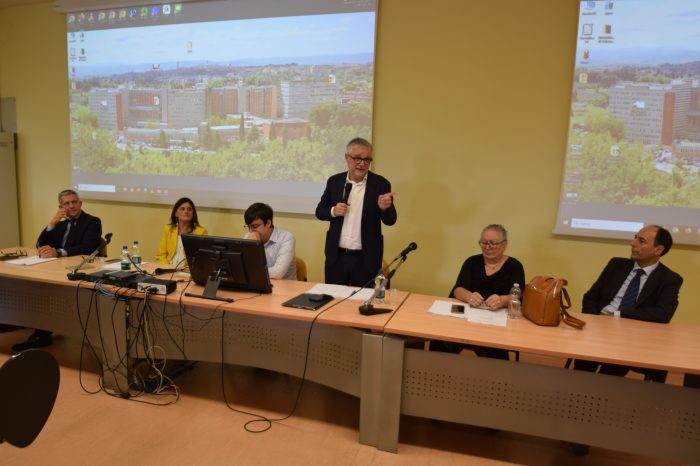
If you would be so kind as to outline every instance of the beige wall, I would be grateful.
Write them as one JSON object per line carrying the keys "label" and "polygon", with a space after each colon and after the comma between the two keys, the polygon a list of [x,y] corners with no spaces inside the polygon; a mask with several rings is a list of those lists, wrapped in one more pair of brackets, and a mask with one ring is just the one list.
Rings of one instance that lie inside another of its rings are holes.
{"label": "beige wall", "polygon": [[[481,227],[492,222],[504,223],[510,232],[509,252],[524,263],[527,275],[548,274],[567,278],[576,310],[583,294],[612,255],[629,255],[627,242],[563,237],[551,234],[558,202],[569,107],[577,12],[576,0],[503,0],[497,3],[456,0],[380,0],[377,52],[374,137],[376,162],[374,169],[390,179],[397,194],[398,224],[385,230],[386,256],[390,258],[412,240],[419,244],[393,282],[400,289],[439,295],[447,294],[465,257],[479,251],[476,243]],[[22,241],[30,246],[55,209],[55,193],[70,184],[64,18],[46,4],[0,10],[0,95],[17,98],[19,189]],[[154,257],[160,232],[169,215],[169,207],[87,201],[84,209],[103,218],[105,231],[112,231],[117,245],[139,238],[145,259]],[[306,259],[311,281],[323,280],[323,244],[326,225],[309,215],[277,215],[276,224],[296,234],[298,254]],[[700,323],[699,301],[700,253],[697,247],[675,247],[663,261],[686,278],[675,322]],[[215,235],[240,235],[242,212],[200,209],[201,222]]]}

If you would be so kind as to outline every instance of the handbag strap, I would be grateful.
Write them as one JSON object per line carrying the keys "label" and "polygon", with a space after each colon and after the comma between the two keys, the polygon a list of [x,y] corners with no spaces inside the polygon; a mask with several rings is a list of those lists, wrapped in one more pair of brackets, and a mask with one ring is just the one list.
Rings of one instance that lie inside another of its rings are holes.
{"label": "handbag strap", "polygon": [[571,307],[570,298],[566,289],[562,287],[562,292],[561,309],[560,316],[561,320],[568,325],[580,330],[585,326],[586,322],[573,316],[568,313],[567,309]]}

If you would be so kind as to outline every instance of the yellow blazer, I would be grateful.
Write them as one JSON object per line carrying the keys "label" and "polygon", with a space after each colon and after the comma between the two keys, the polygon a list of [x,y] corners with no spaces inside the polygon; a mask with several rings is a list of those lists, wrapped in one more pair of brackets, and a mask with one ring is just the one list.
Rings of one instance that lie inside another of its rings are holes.
{"label": "yellow blazer", "polygon": [[[178,236],[178,226],[169,224],[164,227],[158,251],[156,255],[156,261],[162,263],[170,263],[176,252]],[[207,230],[201,226],[198,226],[190,233],[196,235],[208,235]]]}

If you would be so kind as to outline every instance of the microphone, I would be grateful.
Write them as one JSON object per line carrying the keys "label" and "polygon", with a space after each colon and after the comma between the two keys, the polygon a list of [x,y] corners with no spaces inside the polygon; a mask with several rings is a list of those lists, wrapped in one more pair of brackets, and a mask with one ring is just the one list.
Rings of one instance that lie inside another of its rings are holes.
{"label": "microphone", "polygon": [[360,314],[365,315],[374,315],[392,312],[392,309],[386,308],[378,308],[373,306],[372,302],[375,298],[380,290],[385,287],[388,280],[386,277],[381,276],[381,270],[380,273],[381,278],[378,282],[371,297],[361,305],[359,306],[359,310]]}
{"label": "microphone", "polygon": [[406,257],[410,252],[417,249],[417,245],[415,242],[411,242],[405,249],[400,252],[392,262],[396,261],[397,260],[402,257]]}
{"label": "microphone", "polygon": [[343,193],[342,202],[342,203],[347,204],[349,199],[350,194],[352,189],[352,183],[348,182],[345,185]]}
{"label": "microphone", "polygon": [[87,263],[93,261],[95,257],[99,254],[101,250],[109,244],[113,235],[112,233],[107,233],[104,239],[100,237],[100,243],[96,249],[88,256],[84,257],[82,261],[73,269],[67,274],[67,278],[72,281],[78,280],[82,280],[86,278],[86,274],[82,273],[76,273]]}
{"label": "microphone", "polygon": [[154,274],[157,275],[168,273],[172,273],[177,271],[177,269],[175,268],[157,268],[154,270]]}

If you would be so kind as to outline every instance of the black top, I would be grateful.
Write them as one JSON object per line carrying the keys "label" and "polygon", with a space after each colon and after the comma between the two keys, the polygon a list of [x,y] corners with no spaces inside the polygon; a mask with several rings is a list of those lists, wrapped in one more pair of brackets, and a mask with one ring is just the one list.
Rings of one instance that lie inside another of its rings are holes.
{"label": "black top", "polygon": [[484,258],[482,254],[478,254],[470,257],[464,262],[456,282],[451,291],[449,296],[454,298],[454,292],[457,287],[462,287],[472,292],[477,292],[485,299],[494,294],[499,295],[508,295],[514,283],[518,283],[522,291],[524,289],[525,281],[524,269],[521,263],[513,257],[509,257],[497,272],[489,276],[486,275]]}

